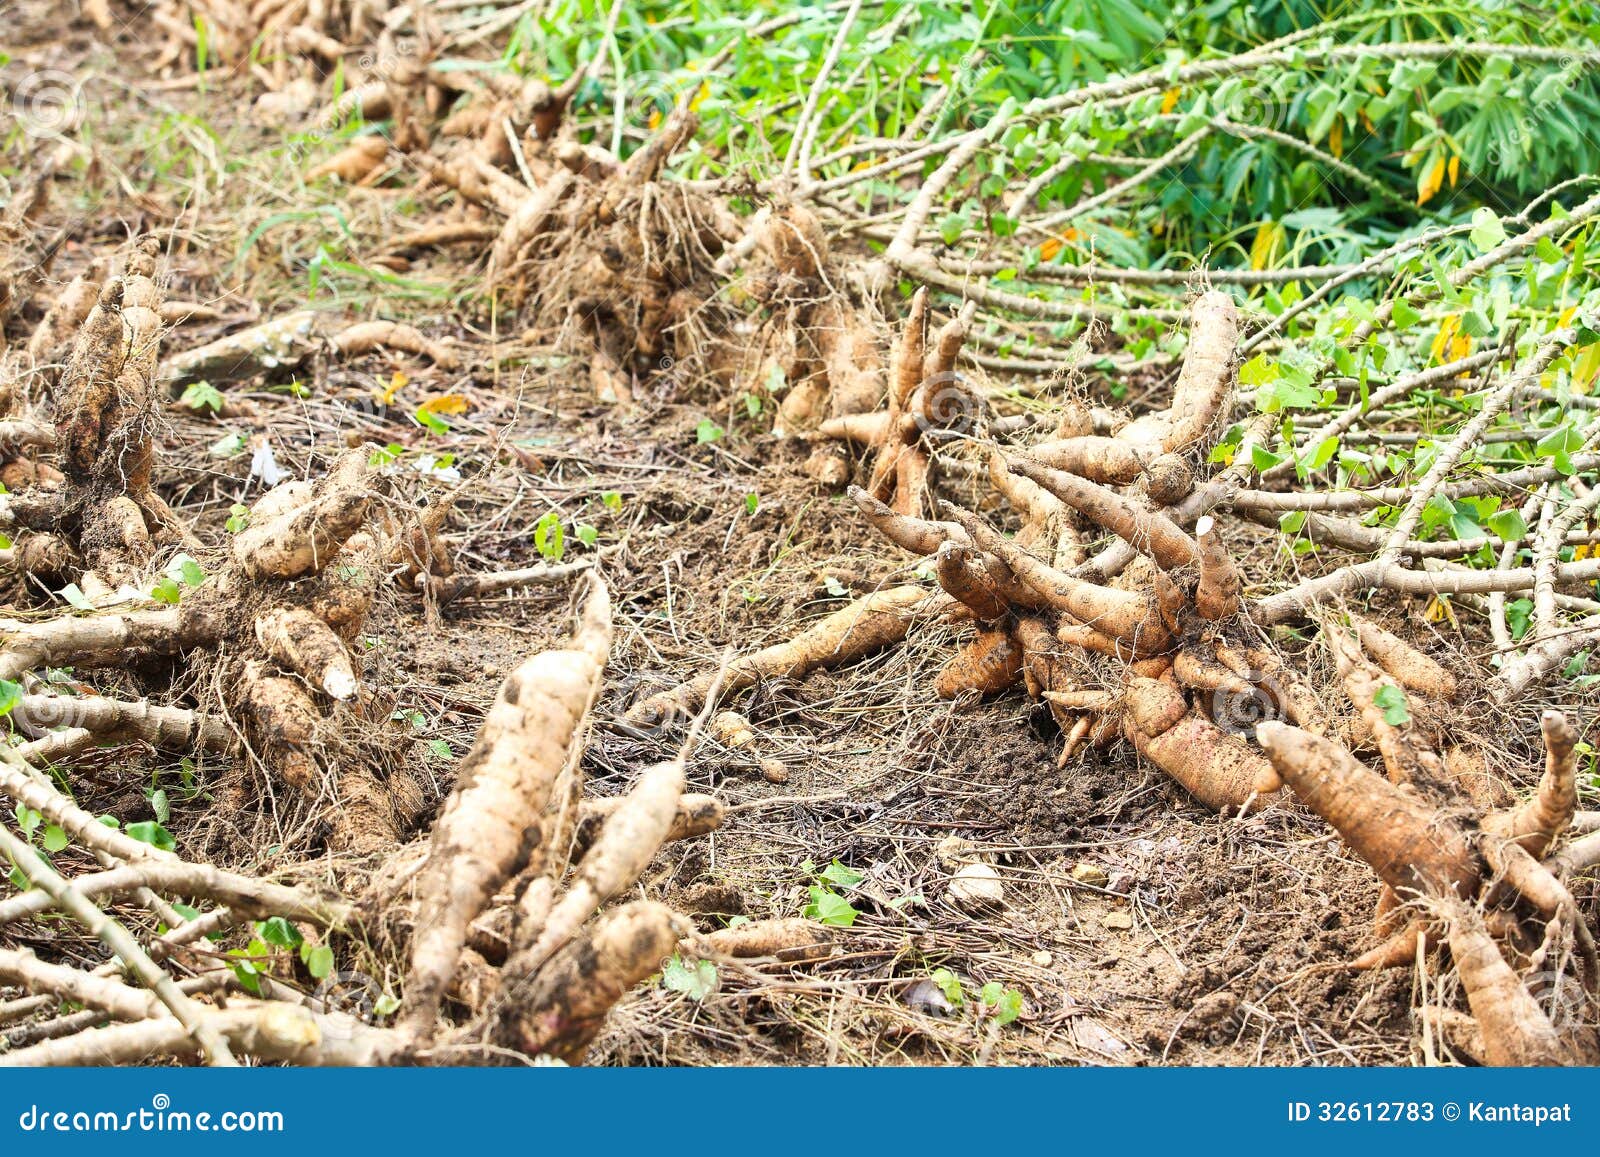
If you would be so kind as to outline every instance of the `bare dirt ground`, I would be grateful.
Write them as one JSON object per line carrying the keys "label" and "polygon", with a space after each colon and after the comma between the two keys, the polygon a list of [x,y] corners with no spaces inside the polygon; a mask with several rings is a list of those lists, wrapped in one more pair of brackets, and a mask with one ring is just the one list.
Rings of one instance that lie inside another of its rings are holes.
{"label": "bare dirt ground", "polygon": [[[1244,819],[1210,815],[1122,744],[1056,768],[1061,739],[1046,709],[1015,691],[988,702],[938,700],[930,689],[952,629],[929,622],[902,644],[840,671],[760,685],[733,704],[755,724],[758,756],[781,762],[787,782],[768,782],[751,757],[708,743],[690,766],[691,790],[713,791],[731,807],[727,825],[707,839],[668,846],[639,885],[713,929],[732,917],[797,916],[819,871],[836,861],[864,877],[848,894],[860,916],[823,963],[724,965],[700,999],[649,982],[620,1004],[589,1058],[603,1064],[1042,1063],[1149,1065],[1408,1063],[1416,1046],[1411,1018],[1427,974],[1317,972],[1370,946],[1378,881],[1308,809],[1286,802]],[[203,88],[165,85],[73,38],[38,38],[11,66],[96,72],[85,92],[95,157],[56,190],[69,234],[53,274],[62,280],[145,231],[162,238],[168,298],[214,305],[220,318],[176,327],[165,340],[178,349],[304,303],[312,275],[325,279],[316,302],[347,320],[395,318],[451,342],[461,366],[452,372],[397,353],[313,365],[230,392],[220,415],[168,405],[159,439],[158,490],[211,547],[223,544],[229,508],[256,495],[249,451],[221,457],[217,443],[236,434],[302,478],[359,439],[399,447],[392,503],[436,501],[456,483],[418,467],[422,455],[450,454],[463,482],[445,530],[463,565],[488,570],[537,562],[534,527],[549,510],[598,532],[592,545],[568,539],[566,559],[596,558],[617,603],[618,634],[585,768],[595,792],[616,791],[675,742],[622,724],[624,711],[648,693],[714,667],[726,646],[744,651],[790,636],[806,621],[910,573],[910,561],[869,533],[840,494],[806,478],[804,445],[780,440],[705,383],[671,378],[630,412],[596,404],[580,367],[540,343],[534,318],[490,314],[473,294],[482,256],[467,248],[417,258],[381,280],[348,270],[424,209],[401,182],[350,189],[304,184],[296,143],[243,117],[246,81],[213,74]],[[424,611],[412,596],[387,596],[369,622],[364,676],[374,695],[347,721],[344,744],[382,757],[415,787],[409,831],[426,832],[499,682],[523,657],[565,636],[568,591],[559,584]],[[315,877],[344,869],[322,857],[319,827],[228,761],[197,756],[193,791],[173,791],[171,828],[186,852],[241,871]],[[130,821],[150,818],[146,787],[184,777],[172,756],[125,746],[103,751],[75,786],[82,806]],[[1538,768],[1535,705],[1495,718],[1464,694],[1463,720],[1525,788]],[[193,704],[213,670],[207,659],[179,660],[168,669],[100,673],[95,690]],[[992,863],[1004,884],[1003,907],[968,911],[948,897],[952,873],[973,860]],[[420,401],[446,393],[469,401],[444,436],[410,420]],[[1021,1017],[1001,1028],[972,997],[990,982],[1022,994]],[[93,947],[66,928],[38,932],[33,948],[66,957]],[[969,1003],[954,1008],[927,978],[942,968],[964,981]],[[1481,645],[1436,639],[1434,652],[1464,671],[1452,649]],[[727,432],[711,443],[696,436],[708,418]]]}

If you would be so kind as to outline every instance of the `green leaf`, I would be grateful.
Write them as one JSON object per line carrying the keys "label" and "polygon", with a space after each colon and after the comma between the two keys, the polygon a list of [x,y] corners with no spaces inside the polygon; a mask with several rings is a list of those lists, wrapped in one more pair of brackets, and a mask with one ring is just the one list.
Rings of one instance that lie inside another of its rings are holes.
{"label": "green leaf", "polygon": [[0,678],[0,715],[8,714],[12,710],[21,702],[24,694],[24,685]]}
{"label": "green leaf", "polygon": [[1505,229],[1497,214],[1491,208],[1481,207],[1472,214],[1472,227],[1469,237],[1472,244],[1482,253],[1493,249],[1505,241],[1507,236]]}
{"label": "green leaf", "polygon": [[1017,989],[1006,988],[997,982],[991,982],[984,985],[980,992],[981,1003],[987,1008],[993,1010],[992,1016],[996,1025],[1003,1026],[1016,1020],[1021,1014],[1023,1006],[1021,993]]}
{"label": "green leaf", "polygon": [[260,996],[261,992],[260,981],[254,966],[247,961],[236,961],[232,966],[233,971],[241,986],[253,995]]}
{"label": "green leaf", "polygon": [[1400,726],[1409,722],[1410,718],[1406,696],[1398,686],[1387,682],[1374,693],[1373,703],[1383,711],[1386,722],[1393,726]]}
{"label": "green leaf", "polygon": [[188,386],[181,395],[180,402],[197,412],[209,410],[214,413],[220,413],[224,405],[224,396],[207,381],[199,381]]}
{"label": "green leaf", "polygon": [[237,534],[241,532],[248,526],[250,513],[247,506],[235,503],[230,508],[230,515],[225,524],[225,529],[232,534]]}
{"label": "green leaf", "polygon": [[810,886],[809,891],[810,901],[804,910],[804,916],[826,925],[845,927],[853,926],[859,913],[847,900],[828,889],[818,886]]}
{"label": "green leaf", "polygon": [[1336,435],[1323,439],[1310,451],[1299,460],[1299,467],[1308,474],[1322,469],[1330,462],[1340,446],[1340,438]]}
{"label": "green leaf", "polygon": [[1252,466],[1258,472],[1264,472],[1281,463],[1285,460],[1284,456],[1272,452],[1260,444],[1252,444],[1251,449]]}
{"label": "green leaf", "polygon": [[725,431],[718,425],[709,419],[702,419],[696,427],[696,438],[697,444],[706,444],[716,442],[724,437]]}
{"label": "green leaf", "polygon": [[58,825],[52,823],[46,825],[41,840],[45,852],[56,853],[65,849],[69,843],[69,838],[64,830]]}
{"label": "green leaf", "polygon": [[588,524],[578,524],[574,529],[574,535],[584,546],[593,547],[597,543],[599,535],[597,528]]}
{"label": "green leaf", "polygon": [[1276,412],[1280,410],[1313,408],[1320,404],[1323,393],[1313,386],[1299,380],[1285,377],[1261,387],[1257,397],[1258,407],[1265,412]]}
{"label": "green leaf", "polygon": [[332,949],[324,945],[313,948],[303,956],[303,961],[308,972],[314,979],[323,980],[332,974],[334,970],[335,958]]}
{"label": "green leaf", "polygon": [[932,971],[929,978],[940,990],[950,1004],[959,1007],[965,1005],[965,997],[960,979],[950,969],[940,967]]}
{"label": "green leaf", "polygon": [[284,949],[295,949],[302,945],[304,938],[297,928],[284,917],[275,916],[256,924],[256,934],[266,943]]}
{"label": "green leaf", "polygon": [[176,849],[176,842],[173,836],[159,823],[151,821],[143,821],[125,825],[124,832],[134,839],[148,844],[162,850],[171,851]]}
{"label": "green leaf", "polygon": [[845,866],[835,859],[824,869],[819,873],[818,878],[824,881],[844,889],[852,888],[861,882],[864,878],[863,874]]}
{"label": "green leaf", "polygon": [[606,508],[614,513],[621,511],[623,504],[622,496],[616,491],[606,491],[601,494],[601,502]]}
{"label": "green leaf", "polygon": [[534,531],[534,544],[540,555],[548,561],[559,562],[564,555],[564,533],[559,514],[550,510],[537,521]]}
{"label": "green leaf", "polygon": [[1573,424],[1569,422],[1557,427],[1539,439],[1535,447],[1536,454],[1553,458],[1569,454],[1581,448],[1584,441],[1583,435],[1574,428]]}
{"label": "green leaf", "polygon": [[1529,598],[1520,598],[1509,602],[1506,606],[1508,628],[1514,641],[1520,641],[1526,634],[1530,626],[1533,603]]}
{"label": "green leaf", "polygon": [[703,1001],[716,990],[717,974],[715,965],[709,960],[698,960],[691,965],[675,954],[663,967],[661,984],[666,990],[680,993],[697,1002]]}
{"label": "green leaf", "polygon": [[445,419],[436,413],[419,407],[412,415],[413,420],[419,425],[436,434],[449,434],[452,428]]}
{"label": "green leaf", "polygon": [[149,793],[149,800],[154,816],[159,823],[164,824],[170,822],[171,816],[169,796],[165,789],[157,788]]}
{"label": "green leaf", "polygon": [[760,504],[760,499],[757,493],[752,492],[745,495],[745,507],[747,515],[753,516],[758,512]]}
{"label": "green leaf", "polygon": [[162,575],[153,582],[150,593],[151,598],[158,602],[168,605],[174,605],[179,603],[181,599],[181,588],[178,582],[170,576]]}
{"label": "green leaf", "polygon": [[1519,540],[1527,536],[1528,529],[1524,520],[1519,511],[1515,509],[1508,509],[1488,516],[1487,523],[1489,529],[1498,537],[1507,542]]}
{"label": "green leaf", "polygon": [[1262,386],[1277,380],[1280,374],[1277,364],[1263,354],[1253,358],[1240,367],[1238,378],[1240,385],[1250,387]]}
{"label": "green leaf", "polygon": [[437,738],[428,741],[427,746],[431,757],[443,761],[453,760],[453,750],[447,741]]}
{"label": "green leaf", "polygon": [[181,562],[180,571],[183,580],[189,587],[199,587],[205,582],[206,576],[204,571],[198,562],[191,558],[186,558]]}

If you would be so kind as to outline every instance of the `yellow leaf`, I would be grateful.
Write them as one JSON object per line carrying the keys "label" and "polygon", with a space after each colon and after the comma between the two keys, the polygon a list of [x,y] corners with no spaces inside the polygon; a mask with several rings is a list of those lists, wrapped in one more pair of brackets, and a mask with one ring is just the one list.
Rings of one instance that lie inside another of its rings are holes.
{"label": "yellow leaf", "polygon": [[1577,312],[1578,307],[1574,305],[1568,307],[1562,311],[1557,320],[1557,328],[1563,328],[1570,324]]}
{"label": "yellow leaf", "polygon": [[1447,166],[1450,185],[1453,187],[1457,186],[1460,164],[1460,157],[1457,155],[1452,155]]}
{"label": "yellow leaf", "polygon": [[465,413],[470,409],[471,403],[466,397],[458,394],[443,394],[428,399],[418,408],[423,411],[434,414],[447,414],[451,415]]}
{"label": "yellow leaf", "polygon": [[1376,132],[1376,126],[1366,111],[1363,109],[1358,111],[1358,117],[1365,129],[1370,133]]}
{"label": "yellow leaf", "polygon": [[1430,353],[1433,361],[1442,363],[1454,359],[1447,356],[1452,350],[1460,328],[1461,319],[1459,314],[1452,314],[1445,317],[1436,336],[1433,340]]}
{"label": "yellow leaf", "polygon": [[1449,601],[1435,594],[1430,600],[1425,611],[1425,621],[1432,623],[1447,622],[1453,627],[1460,627],[1457,618]]}
{"label": "yellow leaf", "polygon": [[1577,392],[1587,394],[1600,372],[1600,342],[1594,342],[1583,347],[1574,361],[1572,372],[1573,389]]}
{"label": "yellow leaf", "polygon": [[396,396],[410,381],[403,371],[396,370],[388,384],[379,395],[380,402],[384,405],[392,404]]}
{"label": "yellow leaf", "polygon": [[1600,555],[1600,549],[1595,544],[1585,543],[1574,547],[1573,557],[1574,561],[1581,561],[1588,558]]}
{"label": "yellow leaf", "polygon": [[1046,239],[1039,247],[1040,258],[1047,261],[1052,259],[1064,249],[1067,243],[1078,240],[1081,235],[1078,230],[1069,227],[1061,233]]}
{"label": "yellow leaf", "polygon": [[1447,162],[1441,154],[1426,166],[1419,180],[1417,206],[1424,205],[1436,195],[1442,187],[1446,174]]}
{"label": "yellow leaf", "polygon": [[1251,269],[1262,270],[1269,266],[1285,233],[1283,226],[1269,221],[1264,223],[1259,227],[1251,246]]}
{"label": "yellow leaf", "polygon": [[662,116],[661,111],[657,108],[653,108],[651,111],[647,120],[648,128],[652,130],[659,128],[662,122]]}
{"label": "yellow leaf", "polygon": [[689,104],[689,109],[692,111],[697,110],[701,103],[706,99],[710,92],[709,82],[702,82]]}
{"label": "yellow leaf", "polygon": [[1163,96],[1162,104],[1160,112],[1164,115],[1170,113],[1176,106],[1180,97],[1180,89],[1175,88],[1166,91]]}
{"label": "yellow leaf", "polygon": [[1337,116],[1329,133],[1329,149],[1335,158],[1342,158],[1344,133],[1342,117]]}

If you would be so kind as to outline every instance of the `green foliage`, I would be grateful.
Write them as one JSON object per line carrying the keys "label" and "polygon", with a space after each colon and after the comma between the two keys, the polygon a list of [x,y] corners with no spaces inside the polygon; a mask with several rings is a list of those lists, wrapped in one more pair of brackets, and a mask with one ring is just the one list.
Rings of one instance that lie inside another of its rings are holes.
{"label": "green foliage", "polygon": [[803,911],[805,917],[828,925],[846,927],[853,926],[860,913],[839,891],[848,892],[862,881],[863,875],[835,860],[818,872],[811,861],[807,860],[801,865],[802,871],[814,875],[817,882],[808,888],[808,902]]}
{"label": "green foliage", "polygon": [[[1024,1009],[1023,997],[1020,991],[992,981],[983,984],[976,994],[975,1011],[980,1018],[989,1019],[998,1027],[1008,1025],[1020,1017]],[[929,980],[936,986],[953,1009],[963,1009],[973,1003],[963,985],[961,978],[948,968],[940,967],[929,972]]]}
{"label": "green foliage", "polygon": [[717,972],[712,961],[700,960],[691,963],[684,961],[680,955],[675,954],[664,966],[661,976],[662,987],[669,991],[678,992],[697,1002],[702,1001],[716,990]]}
{"label": "green foliage", "polygon": [[1382,710],[1386,722],[1393,726],[1400,726],[1409,722],[1410,718],[1407,699],[1404,693],[1397,685],[1386,683],[1374,692],[1373,703]]}
{"label": "green foliage", "polygon": [[220,413],[224,405],[224,398],[220,391],[206,381],[198,381],[186,387],[179,400],[196,412],[204,412],[208,410],[213,413]]}
{"label": "green foliage", "polygon": [[541,516],[534,528],[534,545],[541,557],[550,562],[560,562],[565,552],[565,536],[559,513],[555,511],[550,511]]}
{"label": "green foliage", "polygon": [[150,845],[164,851],[173,851],[176,847],[176,841],[172,834],[158,821],[141,821],[125,825],[124,832],[131,838]]}
{"label": "green foliage", "polygon": [[288,952],[296,958],[314,981],[323,981],[334,973],[336,960],[332,949],[325,945],[312,945],[295,926],[285,918],[277,916],[252,924],[253,937],[242,951],[228,954],[230,965],[237,979],[247,990],[257,995],[261,995],[260,978],[268,973],[276,951]]}

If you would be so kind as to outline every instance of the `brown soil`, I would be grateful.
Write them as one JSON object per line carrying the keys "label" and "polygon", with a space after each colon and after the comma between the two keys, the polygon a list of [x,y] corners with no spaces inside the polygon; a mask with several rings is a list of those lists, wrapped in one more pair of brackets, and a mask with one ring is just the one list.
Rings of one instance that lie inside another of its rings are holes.
{"label": "brown soil", "polygon": [[[938,701],[930,690],[952,630],[930,623],[901,646],[840,671],[760,686],[734,700],[758,733],[756,755],[782,761],[789,781],[766,783],[753,759],[708,744],[690,766],[690,790],[715,791],[733,810],[716,835],[667,847],[642,881],[642,894],[683,908],[711,930],[730,916],[797,916],[816,870],[836,860],[863,875],[843,951],[820,965],[720,967],[714,992],[702,1001],[647,983],[620,1004],[589,1059],[608,1064],[781,1063],[1373,1064],[1406,1062],[1412,1051],[1413,974],[1307,973],[1370,947],[1377,881],[1308,810],[1281,804],[1243,820],[1209,815],[1123,744],[1055,769],[1060,740],[1047,712],[1016,691],[984,704]],[[600,565],[617,603],[617,641],[585,769],[595,792],[619,791],[677,740],[633,732],[619,721],[632,702],[714,665],[726,646],[745,651],[785,638],[844,598],[906,577],[910,563],[861,524],[843,498],[805,479],[806,445],[775,441],[737,399],[695,405],[704,383],[658,381],[632,414],[594,404],[584,368],[516,338],[521,329],[461,292],[481,274],[461,251],[419,257],[404,277],[437,288],[417,298],[350,281],[347,317],[389,316],[454,341],[464,369],[451,374],[400,354],[305,366],[298,374],[227,391],[232,417],[169,409],[155,473],[160,493],[218,547],[230,506],[259,492],[247,479],[250,454],[214,458],[207,449],[231,431],[265,442],[291,475],[322,469],[353,435],[408,448],[395,467],[394,504],[436,500],[450,487],[416,471],[417,452],[450,453],[468,482],[445,529],[466,571],[530,565],[535,525],[548,510],[597,529]],[[326,185],[285,193],[301,216],[280,221],[284,137],[242,119],[244,81],[215,76],[204,94],[136,85],[134,116],[106,114],[131,99],[120,83],[100,79],[86,90],[90,116],[108,129],[55,275],[63,279],[142,229],[163,238],[168,298],[216,302],[236,323],[302,305],[309,257],[330,238],[320,210],[335,205],[350,225],[340,260],[371,254],[410,206],[405,181],[354,191]],[[464,753],[503,675],[566,632],[566,588],[555,586],[454,604],[430,627],[415,595],[385,594],[369,619],[364,679],[372,701],[336,716],[345,758],[382,758],[419,785],[413,830],[427,830],[454,772],[432,740]],[[315,824],[265,794],[247,770],[197,756],[198,795],[174,794],[172,828],[185,852],[240,870],[328,873]],[[125,749],[80,761],[72,784],[81,805],[130,820],[151,818],[144,787],[177,782],[174,757]],[[990,981],[1023,994],[1022,1017],[1002,1029],[967,1007],[942,1015],[924,980],[939,967],[957,974],[971,995]],[[208,702],[206,662],[160,671],[103,671],[85,677],[98,692],[135,696],[155,686],[173,704]],[[1000,872],[1004,909],[969,913],[948,901],[950,839]],[[1534,778],[1537,711],[1470,720],[1526,784]],[[236,172],[218,191],[194,142],[152,130],[169,115],[200,118]],[[408,417],[423,398],[448,391],[471,399],[448,438],[429,435]],[[71,44],[20,52],[10,69],[95,63],[101,76],[137,74]],[[229,325],[186,326],[166,338],[172,349],[199,345]],[[1280,568],[1262,531],[1253,575]],[[244,808],[220,823],[216,800],[244,793]],[[390,406],[374,400],[400,371],[409,379]],[[696,429],[709,418],[728,433],[701,445]],[[596,553],[569,537],[568,558]]]}

